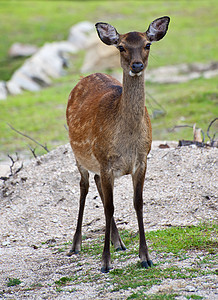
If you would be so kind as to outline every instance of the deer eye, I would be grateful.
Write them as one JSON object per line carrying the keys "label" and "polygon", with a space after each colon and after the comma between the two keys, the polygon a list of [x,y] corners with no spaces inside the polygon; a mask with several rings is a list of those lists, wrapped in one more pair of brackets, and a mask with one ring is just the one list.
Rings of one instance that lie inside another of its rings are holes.
{"label": "deer eye", "polygon": [[124,52],[125,50],[123,46],[119,46],[117,47],[120,52]]}
{"label": "deer eye", "polygon": [[151,43],[147,43],[145,47],[145,49],[149,50],[151,45]]}

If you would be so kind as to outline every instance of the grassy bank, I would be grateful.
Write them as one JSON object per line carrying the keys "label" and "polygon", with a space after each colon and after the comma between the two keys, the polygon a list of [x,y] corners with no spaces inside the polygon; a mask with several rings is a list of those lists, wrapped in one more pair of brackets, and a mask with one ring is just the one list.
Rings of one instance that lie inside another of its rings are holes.
{"label": "grassy bank", "polygon": [[[0,2],[0,25],[3,33],[0,45],[0,81],[9,79],[14,70],[22,63],[24,59],[9,59],[6,53],[13,42],[19,42],[31,43],[41,46],[46,42],[65,39],[67,38],[70,27],[80,21],[87,20],[92,22],[101,21],[112,23],[121,32],[133,30],[145,31],[152,20],[157,17],[168,14],[171,18],[171,24],[166,38],[152,46],[149,68],[173,64],[197,62],[206,62],[218,60],[218,55],[216,47],[216,18],[218,10],[218,6],[215,1],[158,1],[158,7],[156,1],[116,1],[86,1],[84,6],[84,1],[63,1],[59,2],[53,1],[18,1],[4,1]],[[34,145],[14,132],[8,127],[7,123],[36,139],[43,144],[47,143],[50,149],[67,141],[67,133],[64,127],[65,121],[65,110],[69,92],[79,79],[81,66],[84,53],[83,52],[76,57],[76,61],[67,76],[55,81],[53,86],[36,93],[25,93],[15,97],[10,97],[5,101],[0,101],[0,153],[10,153],[27,149],[27,144]],[[217,116],[217,79],[206,79],[201,78],[187,83],[166,85],[147,84],[146,89],[166,110],[167,114],[152,121],[154,139],[192,139],[192,131],[186,129],[169,133],[169,129],[176,125],[187,124],[191,125],[195,123],[205,131],[210,121]],[[37,154],[42,154],[42,150],[38,148]]]}
{"label": "grassy bank", "polygon": [[[68,290],[73,294],[77,289],[77,283],[87,283],[98,282],[99,286],[99,295],[104,295],[104,291],[110,291],[112,295],[119,291],[121,296],[123,291],[131,291],[128,299],[175,299],[176,296],[184,295],[183,289],[177,287],[160,290],[153,294],[147,294],[148,290],[153,286],[157,285],[161,287],[164,282],[171,280],[186,280],[186,285],[193,284],[195,278],[199,278],[210,275],[216,274],[215,265],[217,249],[217,244],[216,240],[217,234],[217,226],[212,224],[201,224],[197,226],[183,227],[174,227],[162,230],[152,231],[146,233],[151,256],[156,258],[154,262],[154,267],[147,269],[142,268],[139,261],[131,262],[133,258],[138,256],[138,251],[139,235],[132,232],[123,231],[121,235],[124,242],[127,247],[127,251],[122,251],[116,252],[112,247],[112,259],[115,263],[122,262],[122,267],[112,269],[107,276],[102,276],[99,270],[93,269],[91,265],[88,271],[81,271],[76,273],[74,277],[62,277],[58,280],[54,282],[58,291],[60,292]],[[80,258],[85,257],[100,261],[103,247],[103,240],[99,238],[96,242],[88,240],[84,237],[83,245]],[[60,253],[68,250],[70,244],[52,245],[54,252],[58,251]],[[186,293],[187,299],[203,299],[201,295],[201,290],[197,294],[193,293]],[[79,262],[81,267],[85,260],[84,259],[83,263]]]}

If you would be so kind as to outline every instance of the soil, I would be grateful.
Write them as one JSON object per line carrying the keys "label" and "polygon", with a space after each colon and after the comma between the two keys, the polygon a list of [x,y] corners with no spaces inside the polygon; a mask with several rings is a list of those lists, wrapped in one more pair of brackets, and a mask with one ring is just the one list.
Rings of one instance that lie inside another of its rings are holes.
{"label": "soil", "polygon": [[[0,299],[125,299],[131,294],[130,290],[116,292],[112,293],[103,288],[103,283],[95,281],[68,286],[59,293],[54,282],[62,277],[88,271],[94,275],[99,273],[101,261],[91,257],[87,259],[82,253],[78,256],[66,257],[66,246],[63,252],[58,250],[60,246],[71,241],[75,230],[78,210],[79,188],[79,182],[80,178],[70,146],[67,144],[25,164],[18,173],[11,176],[6,180],[0,180],[0,253]],[[144,215],[145,231],[161,229],[171,226],[184,226],[195,225],[206,221],[217,221],[217,148],[177,147],[176,143],[168,142],[169,148],[162,149],[158,147],[161,142],[154,142],[148,160],[148,168],[144,188]],[[216,280],[216,275],[199,276],[191,281],[167,279],[160,284],[152,287],[148,292],[153,293],[166,291],[177,292],[181,295],[178,299],[187,299],[188,295],[196,294],[207,299],[217,299]],[[115,219],[119,228],[137,232],[137,222],[132,201],[132,184],[130,176],[124,176],[115,182]],[[104,234],[104,214],[102,204],[97,192],[92,175],[85,210],[83,225],[83,233],[90,241]],[[203,252],[190,253],[190,259],[183,262],[191,265],[196,256],[204,256]],[[9,278],[20,278],[21,284],[11,287],[7,286]],[[121,267],[123,263],[116,259],[112,262],[114,268]],[[155,264],[158,256],[154,252],[152,258]],[[102,275],[107,282],[107,275]],[[16,168],[20,166],[18,161]],[[70,287],[74,290],[69,291]]]}

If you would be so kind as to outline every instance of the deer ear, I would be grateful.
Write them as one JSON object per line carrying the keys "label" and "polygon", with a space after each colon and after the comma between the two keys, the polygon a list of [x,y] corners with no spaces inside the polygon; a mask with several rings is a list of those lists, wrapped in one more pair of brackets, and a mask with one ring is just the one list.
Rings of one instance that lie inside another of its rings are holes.
{"label": "deer ear", "polygon": [[164,37],[168,29],[168,24],[169,26],[170,18],[167,16],[165,16],[154,20],[149,26],[148,30],[146,32],[147,37],[151,42],[156,41],[158,41]]}
{"label": "deer ear", "polygon": [[97,31],[98,34],[101,41],[108,45],[112,45],[116,46],[119,42],[119,34],[113,26],[107,23],[104,23],[100,22],[95,24]]}

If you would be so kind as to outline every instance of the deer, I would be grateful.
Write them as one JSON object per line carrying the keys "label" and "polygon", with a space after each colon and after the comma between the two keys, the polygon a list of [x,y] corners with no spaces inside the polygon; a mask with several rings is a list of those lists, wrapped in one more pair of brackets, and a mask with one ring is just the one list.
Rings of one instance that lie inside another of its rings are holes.
{"label": "deer", "polygon": [[101,266],[101,272],[108,273],[111,269],[110,241],[116,250],[127,250],[120,236],[114,217],[113,191],[115,179],[128,174],[132,175],[133,189],[133,201],[138,223],[139,235],[139,256],[142,267],[146,269],[154,265],[150,258],[146,241],[143,220],[143,189],[147,164],[147,157],[151,149],[152,137],[151,123],[145,103],[144,76],[148,61],[151,43],[162,39],[166,34],[170,20],[167,15],[156,19],[150,24],[146,32],[139,32],[135,31],[124,34],[119,34],[114,26],[100,21],[95,26],[100,40],[107,45],[115,46],[120,51],[120,61],[123,72],[123,84],[108,74],[95,73],[82,78],[72,90],[69,96],[66,113],[70,143],[81,178],[80,183],[80,192],[79,209],[76,229],[71,249],[67,256],[80,253],[82,241],[82,224],[85,202],[89,187],[89,172],[93,173],[97,189],[104,207],[105,221],[105,232]]}

